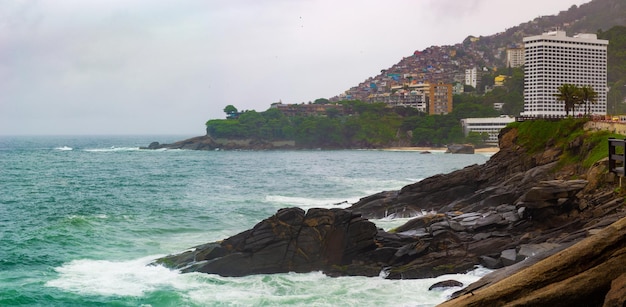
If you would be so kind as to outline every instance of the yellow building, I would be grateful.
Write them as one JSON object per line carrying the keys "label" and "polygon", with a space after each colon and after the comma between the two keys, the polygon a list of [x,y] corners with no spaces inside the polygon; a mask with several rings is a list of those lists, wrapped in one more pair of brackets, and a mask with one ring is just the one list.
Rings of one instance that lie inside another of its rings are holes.
{"label": "yellow building", "polygon": [[499,75],[494,78],[494,86],[504,86],[504,83],[507,77],[508,76],[503,75]]}

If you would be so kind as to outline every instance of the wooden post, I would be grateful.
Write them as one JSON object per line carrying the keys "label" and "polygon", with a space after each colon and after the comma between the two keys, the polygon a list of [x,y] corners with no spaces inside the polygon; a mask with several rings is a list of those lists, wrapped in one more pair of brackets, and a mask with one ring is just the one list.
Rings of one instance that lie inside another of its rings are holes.
{"label": "wooden post", "polygon": [[617,141],[617,140],[613,138],[609,138],[608,141],[608,147],[609,153],[608,151],[609,163],[609,171],[614,172],[615,168],[615,164],[616,162],[613,158],[615,154],[616,150],[614,145]]}
{"label": "wooden post", "polygon": [[[608,141],[609,148],[608,149],[609,167],[609,171],[619,176],[619,187],[622,191],[624,187],[624,182],[623,178],[626,174],[626,139],[619,139],[609,138]],[[620,153],[617,153],[617,146],[622,148]]]}

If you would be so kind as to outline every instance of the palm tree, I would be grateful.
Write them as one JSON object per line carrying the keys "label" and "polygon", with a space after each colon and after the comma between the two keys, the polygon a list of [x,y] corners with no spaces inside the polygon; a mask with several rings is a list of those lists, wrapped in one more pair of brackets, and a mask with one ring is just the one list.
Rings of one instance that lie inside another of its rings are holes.
{"label": "palm tree", "polygon": [[576,85],[568,84],[562,84],[558,89],[558,93],[554,94],[554,95],[558,101],[564,101],[564,108],[566,113],[566,117],[569,116],[569,111],[573,109],[576,104],[580,103],[579,89]]}
{"label": "palm tree", "polygon": [[581,102],[585,104],[587,107],[587,115],[591,114],[590,109],[590,104],[595,104],[597,101],[598,94],[591,86],[587,85],[580,88],[579,89],[579,95],[578,93]]}

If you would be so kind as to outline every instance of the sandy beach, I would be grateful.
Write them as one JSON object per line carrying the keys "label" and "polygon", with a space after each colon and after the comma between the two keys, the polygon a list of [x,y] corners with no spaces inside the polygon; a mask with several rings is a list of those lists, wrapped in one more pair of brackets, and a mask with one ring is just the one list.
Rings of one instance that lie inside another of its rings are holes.
{"label": "sandy beach", "polygon": [[[440,152],[444,152],[448,149],[445,147],[394,147],[390,148],[387,148],[382,150],[395,151],[421,151]],[[484,148],[477,148],[475,149],[475,153],[495,153],[499,151],[499,147],[486,147]]]}

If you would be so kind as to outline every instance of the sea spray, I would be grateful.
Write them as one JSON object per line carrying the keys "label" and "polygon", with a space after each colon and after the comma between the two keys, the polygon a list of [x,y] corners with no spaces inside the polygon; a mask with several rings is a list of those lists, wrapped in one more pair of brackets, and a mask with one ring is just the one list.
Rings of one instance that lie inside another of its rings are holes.
{"label": "sea spray", "polygon": [[75,260],[54,269],[59,273],[58,278],[45,283],[45,287],[52,287],[80,295],[128,298],[140,298],[150,301],[156,294],[166,289],[178,293],[178,302],[199,306],[229,304],[245,306],[272,306],[279,305],[302,306],[323,306],[340,304],[350,306],[398,306],[408,304],[422,306],[429,306],[442,302],[461,287],[438,289],[429,292],[428,287],[437,282],[450,279],[459,281],[466,285],[476,280],[489,271],[481,268],[466,274],[445,275],[434,278],[415,280],[388,280],[381,277],[329,277],[319,272],[260,275],[241,277],[223,277],[211,274],[197,273],[182,274],[159,266],[147,266],[154,257],[148,257],[129,261]]}

